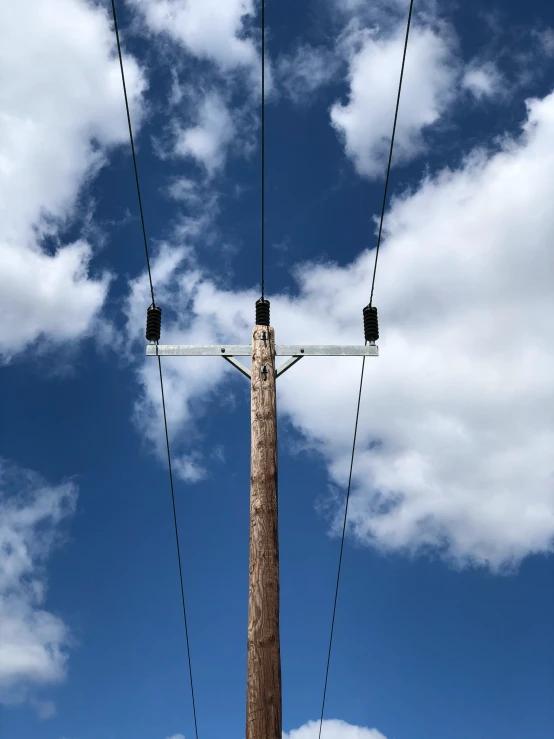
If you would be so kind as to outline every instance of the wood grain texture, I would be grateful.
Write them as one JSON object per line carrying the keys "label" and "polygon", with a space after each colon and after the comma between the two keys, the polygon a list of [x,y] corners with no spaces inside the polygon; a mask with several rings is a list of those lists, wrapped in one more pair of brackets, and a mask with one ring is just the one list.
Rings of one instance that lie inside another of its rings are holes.
{"label": "wood grain texture", "polygon": [[[255,326],[253,333],[252,349],[251,412],[251,474],[249,587],[246,739],[282,739],[282,715],[279,619],[279,562],[278,539],[277,446],[275,375],[275,350],[274,331],[271,327]],[[268,372],[261,372],[264,365]]]}

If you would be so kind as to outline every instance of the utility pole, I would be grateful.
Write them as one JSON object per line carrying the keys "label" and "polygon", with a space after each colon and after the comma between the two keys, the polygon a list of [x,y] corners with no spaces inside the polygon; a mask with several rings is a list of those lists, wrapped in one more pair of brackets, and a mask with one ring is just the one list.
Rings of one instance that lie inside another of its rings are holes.
{"label": "utility pole", "polygon": [[[160,345],[161,309],[153,306],[148,310],[146,338],[150,341],[146,348],[146,356],[221,356],[251,380],[251,451],[249,588],[246,739],[282,739],[282,708],[279,615],[279,588],[277,419],[276,410],[276,379],[305,356],[378,356],[378,348],[375,344],[378,334],[376,308],[364,308],[366,346],[276,345],[273,328],[269,324],[269,301],[262,300],[256,304],[256,325],[252,332],[252,345],[223,345],[201,346]],[[251,370],[237,360],[236,356],[252,356]],[[275,356],[290,357],[285,363],[276,369]]]}
{"label": "utility pole", "polygon": [[253,329],[251,383],[251,449],[250,516],[249,598],[248,621],[247,696],[246,739],[282,738],[281,672],[279,624],[279,553],[278,549],[277,440],[275,354],[274,330],[269,326],[258,325]]}

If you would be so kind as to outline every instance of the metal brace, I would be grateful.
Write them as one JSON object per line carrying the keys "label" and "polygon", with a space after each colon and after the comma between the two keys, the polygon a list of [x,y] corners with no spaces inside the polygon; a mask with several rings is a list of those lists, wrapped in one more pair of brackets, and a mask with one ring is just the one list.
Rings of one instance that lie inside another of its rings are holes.
{"label": "metal brace", "polygon": [[225,360],[226,360],[243,374],[251,380],[251,371],[235,358],[232,356],[226,355],[222,355]]}

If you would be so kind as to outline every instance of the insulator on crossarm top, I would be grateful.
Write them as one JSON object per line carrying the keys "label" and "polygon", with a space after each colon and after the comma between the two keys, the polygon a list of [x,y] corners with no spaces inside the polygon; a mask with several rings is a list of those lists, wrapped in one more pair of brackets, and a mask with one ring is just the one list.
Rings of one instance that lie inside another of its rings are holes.
{"label": "insulator on crossarm top", "polygon": [[151,305],[147,311],[146,334],[146,339],[152,342],[156,342],[160,340],[161,332],[161,323],[162,309],[158,306]]}
{"label": "insulator on crossarm top", "polygon": [[370,343],[374,343],[379,339],[378,316],[376,307],[370,306],[366,306],[363,310],[365,340]]}
{"label": "insulator on crossarm top", "polygon": [[261,297],[256,303],[256,325],[270,326],[270,302]]}

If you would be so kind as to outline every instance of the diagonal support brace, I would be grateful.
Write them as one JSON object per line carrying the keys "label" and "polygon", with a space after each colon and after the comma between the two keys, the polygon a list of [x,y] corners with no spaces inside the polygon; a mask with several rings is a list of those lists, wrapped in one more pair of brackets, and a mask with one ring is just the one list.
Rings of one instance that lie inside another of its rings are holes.
{"label": "diagonal support brace", "polygon": [[251,380],[251,371],[247,368],[233,356],[223,355],[223,358],[237,369],[244,375]]}
{"label": "diagonal support brace", "polygon": [[278,368],[277,367],[275,375],[277,379],[278,378],[291,367],[303,358],[304,355],[300,355],[296,356],[293,356],[286,362]]}

